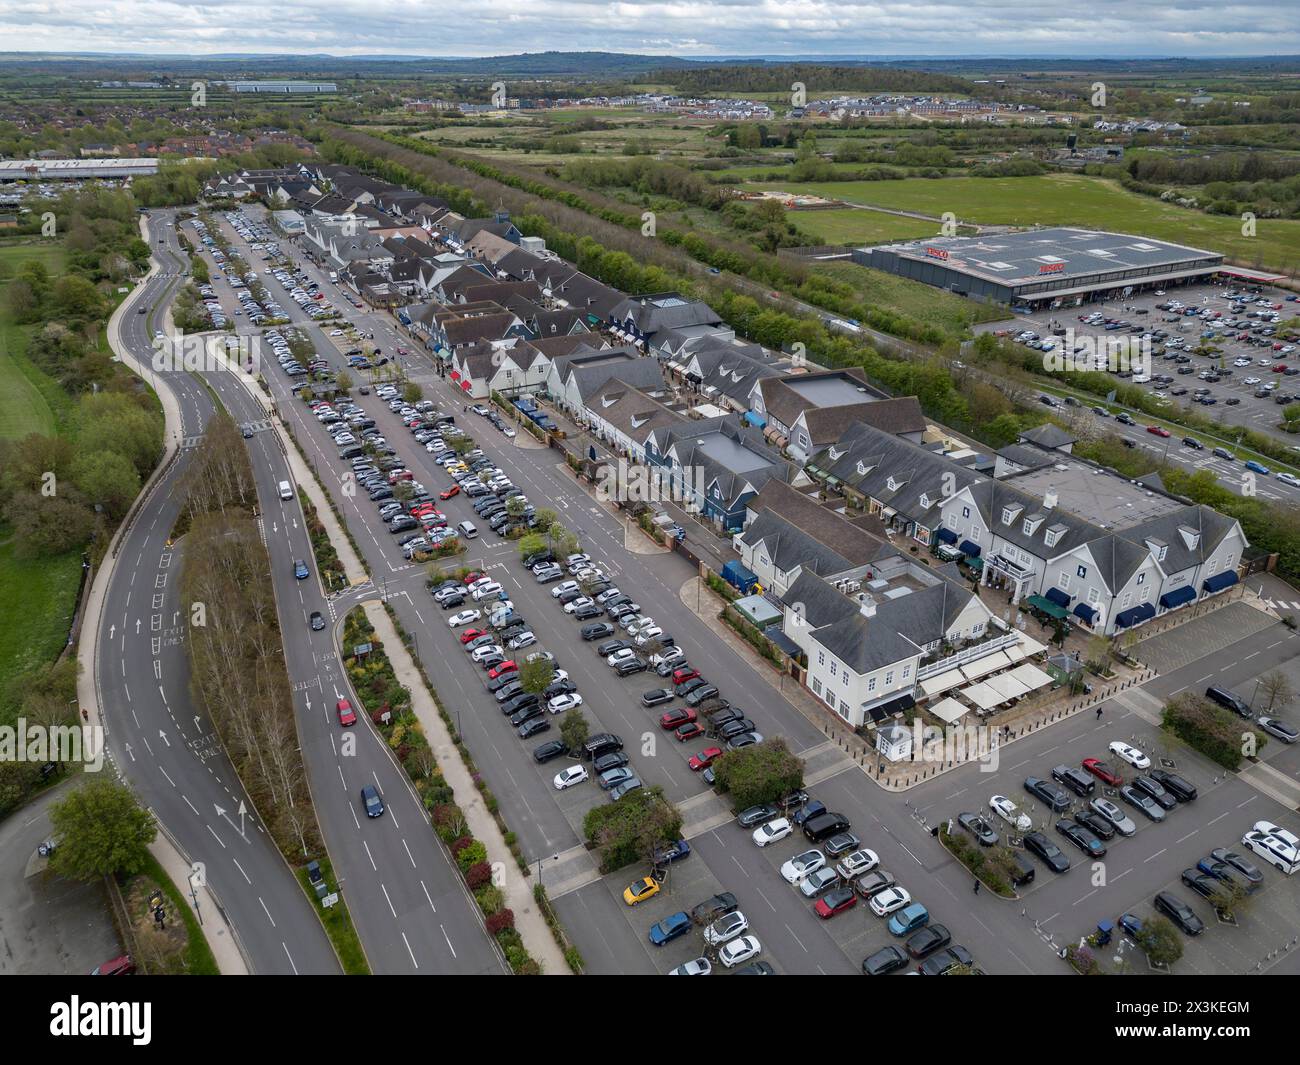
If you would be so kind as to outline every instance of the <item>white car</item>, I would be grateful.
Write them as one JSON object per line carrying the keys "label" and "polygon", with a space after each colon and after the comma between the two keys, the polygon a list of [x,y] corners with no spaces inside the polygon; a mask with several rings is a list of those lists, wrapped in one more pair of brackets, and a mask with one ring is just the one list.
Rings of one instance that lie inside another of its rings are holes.
{"label": "white car", "polygon": [[685,963],[669,971],[668,975],[691,976],[712,974],[712,966],[707,958],[701,957]]}
{"label": "white car", "polygon": [[530,630],[525,630],[513,638],[507,643],[510,650],[515,651],[523,649],[536,643],[536,635]]}
{"label": "white car", "polygon": [[870,909],[879,917],[884,917],[910,904],[911,900],[910,894],[904,889],[895,885],[884,890],[872,896],[869,901]]}
{"label": "white car", "polygon": [[1246,848],[1269,864],[1288,875],[1294,874],[1300,866],[1296,853],[1278,838],[1270,834],[1253,830],[1244,834],[1241,841]]}
{"label": "white car", "polygon": [[656,625],[653,625],[639,629],[635,636],[634,641],[638,647],[644,647],[663,635],[663,629]]}
{"label": "white car", "polygon": [[752,833],[753,842],[760,848],[788,837],[792,831],[792,824],[786,818],[779,818],[762,825]]}
{"label": "white car", "polygon": [[625,661],[629,661],[635,658],[636,654],[634,650],[630,648],[624,648],[608,656],[606,660],[608,665],[612,668]]}
{"label": "white car", "polygon": [[448,619],[448,626],[454,628],[462,627],[480,619],[481,615],[480,611],[476,609],[468,609],[455,614]]}
{"label": "white car", "polygon": [[1268,821],[1260,821],[1253,825],[1253,830],[1271,836],[1285,845],[1295,857],[1300,858],[1300,839],[1295,834]]}
{"label": "white car", "polygon": [[825,856],[820,850],[812,849],[795,856],[783,864],[780,870],[781,875],[789,884],[795,884],[811,873],[825,866],[826,862]]}
{"label": "white car", "polygon": [[1276,480],[1293,487],[1300,487],[1300,478],[1288,472],[1284,471],[1276,474]]}
{"label": "white car", "polygon": [[551,591],[552,598],[557,598],[569,592],[579,590],[579,585],[574,581],[565,581],[555,587]]}
{"label": "white car", "polygon": [[648,616],[644,616],[629,625],[625,628],[629,635],[634,636],[639,634],[647,628],[654,626],[654,619]]}
{"label": "white car", "polygon": [[332,337],[336,337],[345,335],[343,330],[338,329],[334,329],[328,334]]}
{"label": "white car", "polygon": [[581,596],[563,605],[564,612],[572,614],[577,610],[589,605],[594,605],[594,601],[586,596]]}
{"label": "white car", "polygon": [[557,714],[581,705],[583,701],[582,696],[576,692],[560,694],[550,699],[547,705],[550,713]]}
{"label": "white car", "polygon": [[878,866],[879,860],[875,852],[869,849],[863,848],[852,852],[844,856],[836,866],[836,871],[843,880],[850,881],[863,874],[870,871]]}
{"label": "white car", "polygon": [[1032,821],[1027,815],[1020,813],[1019,809],[1015,803],[1007,797],[999,795],[993,795],[989,801],[989,806],[1001,819],[1018,831],[1024,832],[1032,829]]}
{"label": "white car", "polygon": [[498,655],[503,654],[503,650],[500,645],[492,644],[477,647],[471,654],[471,660],[477,663],[492,655]]}
{"label": "white car", "polygon": [[1121,741],[1114,741],[1109,744],[1110,752],[1139,770],[1145,770],[1150,768],[1152,763],[1149,757],[1139,749]]}
{"label": "white car", "polygon": [[728,968],[732,968],[758,956],[762,950],[760,942],[753,936],[742,936],[723,945],[719,951],[719,961]]}
{"label": "white car", "polygon": [[742,912],[738,910],[723,916],[705,928],[703,934],[706,943],[713,946],[719,946],[736,938],[749,930],[748,920]]}
{"label": "white car", "polygon": [[1260,378],[1253,376],[1249,376],[1244,379],[1243,384],[1250,386],[1258,385],[1260,382]]}
{"label": "white car", "polygon": [[685,657],[685,653],[678,647],[674,646],[666,649],[651,656],[650,661],[651,665],[655,667],[667,663],[677,662]]}
{"label": "white car", "polygon": [[473,597],[476,601],[480,601],[491,596],[495,596],[501,592],[502,587],[497,581],[491,581],[486,584],[480,586],[474,589],[472,593]]}
{"label": "white car", "polygon": [[581,765],[575,765],[558,772],[553,780],[554,790],[564,790],[588,779],[587,769]]}

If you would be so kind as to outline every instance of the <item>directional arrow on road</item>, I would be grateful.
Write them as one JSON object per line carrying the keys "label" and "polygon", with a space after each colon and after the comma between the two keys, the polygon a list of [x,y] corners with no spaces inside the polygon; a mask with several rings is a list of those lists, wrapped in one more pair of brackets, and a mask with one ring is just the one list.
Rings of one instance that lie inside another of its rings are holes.
{"label": "directional arrow on road", "polygon": [[160,729],[159,732],[159,736],[164,742],[169,749],[170,747],[170,742],[165,732]]}
{"label": "directional arrow on road", "polygon": [[129,743],[125,745],[125,751],[134,763],[135,759],[132,746]]}
{"label": "directional arrow on road", "polygon": [[115,631],[116,625],[111,623],[110,628],[109,636],[110,640],[114,638]]}
{"label": "directional arrow on road", "polygon": [[141,624],[141,620],[137,617],[136,628],[136,634],[138,635],[140,632]]}
{"label": "directional arrow on road", "polygon": [[[232,828],[236,827],[226,811],[218,804],[213,803],[217,816],[223,818],[230,824]],[[244,837],[244,830],[242,824],[245,812],[244,802],[241,800],[238,812],[241,817],[241,824],[238,830],[241,836]]]}

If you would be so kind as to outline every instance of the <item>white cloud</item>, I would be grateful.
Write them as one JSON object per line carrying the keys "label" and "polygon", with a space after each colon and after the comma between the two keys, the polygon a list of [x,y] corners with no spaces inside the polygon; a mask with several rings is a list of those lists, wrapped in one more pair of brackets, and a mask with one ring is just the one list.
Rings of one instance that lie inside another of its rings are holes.
{"label": "white cloud", "polygon": [[1146,55],[1276,55],[1300,53],[1300,5],[1272,0],[1225,5],[1207,0],[1177,0],[1168,6],[1104,0],[1054,9],[1038,0],[975,0],[926,4],[873,0],[637,0],[477,0],[465,5],[431,4],[409,0],[284,0],[271,4],[246,0],[212,0],[199,6],[160,0],[15,0],[0,7],[0,26],[6,48],[30,51],[135,52],[159,55],[237,52],[480,56],[549,50],[593,50],[694,56],[745,54],[914,55],[1062,55],[1096,57]]}

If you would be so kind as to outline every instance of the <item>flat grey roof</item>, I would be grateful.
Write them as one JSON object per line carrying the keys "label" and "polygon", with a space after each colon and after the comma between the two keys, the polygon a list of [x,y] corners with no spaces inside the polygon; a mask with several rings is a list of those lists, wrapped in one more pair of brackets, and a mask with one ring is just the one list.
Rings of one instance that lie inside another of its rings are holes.
{"label": "flat grey roof", "polygon": [[879,398],[868,390],[864,390],[842,378],[829,377],[823,378],[802,379],[797,375],[782,378],[783,383],[802,397],[819,407],[831,407],[866,402]]}
{"label": "flat grey roof", "polygon": [[1182,509],[1182,504],[1115,475],[1078,461],[1068,460],[1005,478],[1006,483],[1040,499],[1051,489],[1057,494],[1058,507],[1092,523],[1111,530],[1128,528],[1156,517]]}
{"label": "flat grey roof", "polygon": [[888,250],[906,258],[930,263],[1006,285],[1018,285],[1064,277],[1078,277],[1143,268],[1185,266],[1200,260],[1222,258],[1221,254],[1146,237],[1065,227],[1057,227],[1023,232],[972,237],[935,237],[864,250]]}
{"label": "flat grey roof", "polygon": [[769,459],[762,455],[751,451],[722,433],[714,433],[700,439],[699,446],[702,452],[731,472],[741,474],[766,467],[770,464]]}

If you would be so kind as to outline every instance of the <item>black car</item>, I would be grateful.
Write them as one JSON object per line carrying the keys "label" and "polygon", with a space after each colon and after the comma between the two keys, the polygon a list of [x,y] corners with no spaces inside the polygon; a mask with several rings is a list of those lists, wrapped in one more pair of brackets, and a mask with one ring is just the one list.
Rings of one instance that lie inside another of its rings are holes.
{"label": "black car", "polygon": [[646,670],[647,664],[644,660],[638,657],[619,662],[614,668],[616,675],[620,677],[626,677]]}
{"label": "black car", "polygon": [[1026,834],[1023,838],[1023,846],[1040,858],[1056,873],[1065,873],[1070,867],[1070,862],[1057,846],[1041,833],[1034,831]]}
{"label": "black car", "polygon": [[622,751],[615,751],[597,757],[593,763],[593,770],[596,776],[611,769],[620,768],[628,765],[630,760],[627,754]]}
{"label": "black car", "polygon": [[549,730],[551,726],[549,718],[545,716],[535,716],[526,721],[517,728],[517,733],[522,740]]}
{"label": "black car", "polygon": [[1169,892],[1158,892],[1153,899],[1154,907],[1166,916],[1188,936],[1195,936],[1201,934],[1205,927],[1202,921],[1190,907],[1177,896]]}
{"label": "black car", "polygon": [[309,622],[310,628],[314,631],[318,631],[323,630],[326,626],[322,614],[318,611],[312,611],[309,617]]}
{"label": "black car", "polygon": [[756,727],[750,719],[743,717],[734,719],[715,729],[718,738],[724,741],[728,741],[748,732],[754,731]]}
{"label": "black car", "polygon": [[932,956],[919,967],[919,972],[924,975],[944,975],[951,970],[960,966],[969,967],[973,965],[973,958],[967,949],[959,945],[954,945]]}
{"label": "black car", "polygon": [[1195,438],[1191,437],[1184,437],[1181,442],[1183,446],[1187,447],[1194,450],[1203,450],[1205,445]]}
{"label": "black car", "polygon": [[697,689],[705,686],[709,683],[702,677],[693,677],[676,685],[674,690],[677,696],[685,696]]}
{"label": "black car", "polygon": [[1223,863],[1240,875],[1253,888],[1259,886],[1262,882],[1263,878],[1259,868],[1243,855],[1225,848],[1217,848],[1211,852],[1210,857],[1216,862]]}
{"label": "black car", "polygon": [[1098,838],[1104,841],[1108,841],[1114,837],[1116,832],[1115,827],[1105,818],[1089,810],[1074,813],[1074,820]]}
{"label": "black car", "polygon": [[889,945],[868,956],[862,963],[862,972],[867,975],[885,975],[906,967],[909,959],[902,949],[894,945]]}
{"label": "black car", "polygon": [[1197,798],[1198,792],[1196,787],[1177,774],[1160,769],[1153,769],[1146,775],[1159,784],[1181,802],[1190,802]]}
{"label": "black car", "polygon": [[1105,856],[1106,848],[1098,838],[1080,824],[1067,818],[1059,820],[1055,823],[1055,829],[1069,840],[1089,857],[1100,859]]}
{"label": "black car", "polygon": [[545,763],[558,757],[568,755],[567,745],[561,740],[553,740],[542,744],[533,750],[532,755],[535,761],[539,763]]}
{"label": "black car", "polygon": [[535,702],[530,704],[526,704],[512,714],[510,719],[512,726],[517,728],[534,718],[544,715],[546,711],[545,707],[539,703]]}
{"label": "black car", "polygon": [[509,684],[517,682],[518,678],[518,673],[512,670],[501,675],[487,682],[487,691],[494,693],[498,692]]}
{"label": "black car", "polygon": [[685,701],[688,706],[694,708],[698,707],[706,701],[719,695],[718,689],[712,685],[706,685],[692,691],[686,696]]}
{"label": "black car", "polygon": [[[522,684],[518,680],[517,675],[512,675],[496,690],[495,695],[498,702],[503,704],[523,692]],[[497,678],[500,680],[505,678]]]}
{"label": "black car", "polygon": [[981,846],[994,846],[999,842],[999,838],[987,819],[981,815],[969,812],[962,812],[957,819],[959,824],[974,836]]}
{"label": "black car", "polygon": [[938,950],[948,946],[951,941],[951,935],[949,931],[944,925],[935,923],[925,926],[908,938],[905,944],[906,951],[915,959],[923,959]]}
{"label": "black car", "polygon": [[587,604],[573,611],[572,616],[577,620],[582,621],[586,621],[599,616],[603,613],[602,609],[594,604]]}
{"label": "black car", "polygon": [[614,627],[610,624],[606,622],[594,623],[583,626],[580,632],[581,638],[585,641],[590,641],[600,639],[611,636],[615,631]]}
{"label": "black car", "polygon": [[851,832],[842,832],[831,836],[822,844],[822,848],[828,858],[836,858],[860,848],[861,842],[857,836]]}
{"label": "black car", "polygon": [[570,679],[559,679],[554,681],[543,690],[542,695],[548,700],[563,694],[568,694],[576,691],[577,687]]}
{"label": "black car", "polygon": [[1163,810],[1170,810],[1177,806],[1177,799],[1158,782],[1148,776],[1139,776],[1132,781],[1134,787],[1148,795],[1158,803]]}
{"label": "black car", "polygon": [[825,812],[827,808],[823,803],[817,800],[808,800],[794,812],[791,819],[796,826],[802,826],[811,818]]}
{"label": "black car", "polygon": [[525,709],[539,706],[538,696],[534,693],[524,692],[506,701],[502,708],[504,714],[513,715]]}
{"label": "black car", "polygon": [[1068,792],[1052,783],[1040,778],[1030,777],[1025,779],[1024,786],[1025,791],[1044,803],[1054,812],[1058,812],[1068,809],[1072,801]]}
{"label": "black car", "polygon": [[783,797],[777,804],[784,811],[788,812],[803,806],[808,802],[810,797],[806,791],[801,790],[797,790]]}
{"label": "black car", "polygon": [[1232,892],[1233,882],[1219,878],[1197,869],[1185,869],[1181,874],[1180,878],[1183,884],[1209,901],[1218,908],[1219,901],[1226,901]]}
{"label": "black car", "polygon": [[730,892],[723,892],[712,896],[694,907],[690,912],[691,920],[698,925],[709,925],[719,918],[737,910],[739,905],[735,895]]}
{"label": "black car", "polygon": [[779,817],[781,812],[779,807],[771,803],[767,803],[750,807],[742,811],[737,818],[738,825],[743,828],[753,828]]}
{"label": "black car", "polygon": [[628,649],[632,649],[633,645],[628,641],[620,638],[607,641],[597,646],[595,651],[602,657],[607,657],[621,650]]}
{"label": "black car", "polygon": [[674,694],[671,689],[663,688],[653,688],[643,693],[641,697],[642,704],[647,707],[653,707],[670,701],[674,698]]}

